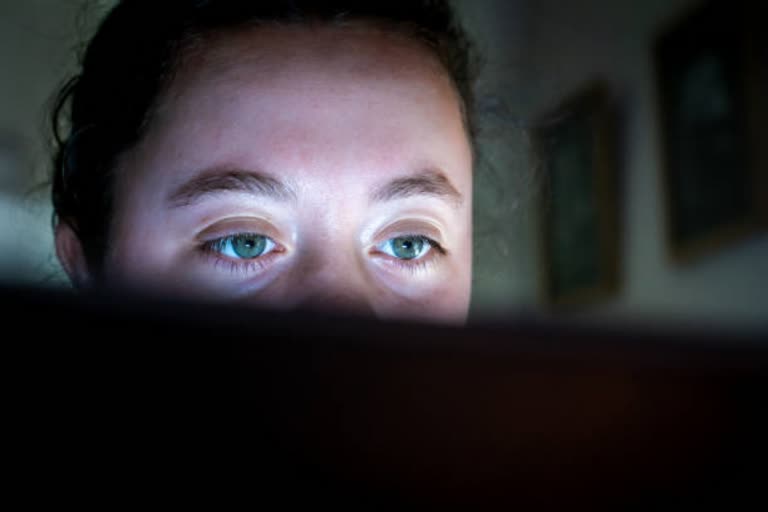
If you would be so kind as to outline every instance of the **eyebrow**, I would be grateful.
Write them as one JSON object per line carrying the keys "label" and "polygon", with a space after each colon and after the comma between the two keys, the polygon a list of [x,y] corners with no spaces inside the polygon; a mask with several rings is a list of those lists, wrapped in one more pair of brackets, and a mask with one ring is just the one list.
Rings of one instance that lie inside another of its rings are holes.
{"label": "eyebrow", "polygon": [[296,194],[291,188],[281,181],[267,174],[255,171],[248,171],[237,169],[215,169],[201,172],[174,189],[168,196],[168,202],[173,207],[181,207],[188,206],[210,196],[225,192],[243,192],[258,196],[263,196],[279,201],[296,200]]}
{"label": "eyebrow", "polygon": [[[189,206],[207,197],[224,192],[243,192],[258,196],[263,196],[279,201],[288,201],[297,199],[295,191],[283,182],[265,173],[238,169],[215,169],[200,172],[174,189],[168,196],[168,203],[175,208]],[[421,195],[429,195],[446,199],[458,207],[463,201],[463,197],[442,172],[431,170],[427,170],[412,175],[396,178],[374,190],[370,197],[373,202],[386,202]]]}
{"label": "eyebrow", "polygon": [[375,202],[383,202],[420,195],[429,195],[446,199],[458,207],[463,201],[463,196],[443,173],[435,170],[426,170],[413,175],[397,178],[376,189],[370,198]]}

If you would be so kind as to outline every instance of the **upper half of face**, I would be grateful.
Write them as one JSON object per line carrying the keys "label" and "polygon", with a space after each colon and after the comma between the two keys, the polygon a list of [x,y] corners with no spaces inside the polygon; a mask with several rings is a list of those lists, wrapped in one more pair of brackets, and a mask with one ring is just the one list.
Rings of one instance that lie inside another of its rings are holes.
{"label": "upper half of face", "polygon": [[168,90],[160,99],[143,141],[121,159],[116,178],[115,216],[105,274],[120,279],[138,279],[195,293],[262,302],[277,307],[311,303],[323,307],[369,311],[384,317],[414,317],[463,321],[468,309],[471,278],[472,156],[456,91],[437,59],[416,41],[361,25],[342,27],[290,27],[262,28],[211,38],[189,51]]}

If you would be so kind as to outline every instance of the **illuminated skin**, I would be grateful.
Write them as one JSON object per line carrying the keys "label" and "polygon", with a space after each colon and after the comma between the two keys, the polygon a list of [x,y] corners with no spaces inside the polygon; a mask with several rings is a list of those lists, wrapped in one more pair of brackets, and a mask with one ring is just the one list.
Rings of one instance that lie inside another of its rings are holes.
{"label": "illuminated skin", "polygon": [[[358,24],[344,27],[274,27],[220,36],[190,53],[160,103],[143,140],[120,160],[117,171],[115,214],[104,274],[110,279],[150,285],[191,294],[248,301],[280,308],[308,307],[379,315],[463,323],[468,312],[471,283],[472,156],[457,93],[437,59],[415,41]],[[70,274],[77,265],[67,261],[67,249],[58,252]]]}

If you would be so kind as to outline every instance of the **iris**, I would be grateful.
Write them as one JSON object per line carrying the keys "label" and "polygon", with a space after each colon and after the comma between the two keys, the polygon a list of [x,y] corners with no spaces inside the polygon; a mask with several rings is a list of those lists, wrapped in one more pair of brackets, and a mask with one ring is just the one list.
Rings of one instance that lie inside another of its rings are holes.
{"label": "iris", "polygon": [[264,253],[267,244],[266,237],[258,235],[252,235],[246,234],[234,236],[231,242],[234,253],[239,257],[245,259],[250,259],[258,257]]}
{"label": "iris", "polygon": [[237,259],[254,259],[263,255],[270,250],[270,246],[275,246],[268,237],[262,235],[246,233],[243,233],[222,238],[211,243],[210,246],[214,251],[229,257]]}
{"label": "iris", "polygon": [[390,240],[389,243],[392,251],[392,255],[400,259],[409,260],[416,259],[422,255],[426,241],[423,237],[415,236],[405,236],[403,237],[397,237]]}

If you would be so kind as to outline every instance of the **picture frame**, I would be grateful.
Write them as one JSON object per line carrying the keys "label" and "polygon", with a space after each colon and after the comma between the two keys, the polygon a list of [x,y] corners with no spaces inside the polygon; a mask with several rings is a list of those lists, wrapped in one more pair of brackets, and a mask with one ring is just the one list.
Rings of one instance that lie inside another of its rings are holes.
{"label": "picture frame", "polygon": [[545,303],[556,306],[578,306],[602,301],[616,294],[619,288],[620,253],[618,236],[617,187],[615,148],[615,115],[607,85],[601,82],[592,82],[577,91],[536,122],[533,132],[533,145],[544,182],[540,197],[540,214],[541,288]]}
{"label": "picture frame", "polygon": [[661,160],[661,185],[665,208],[666,242],[671,259],[678,264],[692,262],[763,230],[768,224],[768,157],[761,147],[765,145],[763,125],[768,114],[766,67],[768,60],[764,30],[757,27],[758,14],[747,3],[714,1],[700,5],[664,29],[657,38],[653,51],[659,112]]}

